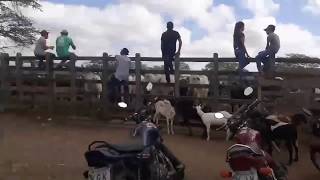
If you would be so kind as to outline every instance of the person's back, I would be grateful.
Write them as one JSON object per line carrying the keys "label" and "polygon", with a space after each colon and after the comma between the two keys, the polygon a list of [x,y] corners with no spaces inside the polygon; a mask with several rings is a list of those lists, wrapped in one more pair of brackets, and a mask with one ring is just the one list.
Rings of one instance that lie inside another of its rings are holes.
{"label": "person's back", "polygon": [[36,56],[45,56],[46,44],[46,40],[42,35],[36,42],[35,46],[34,53]]}
{"label": "person's back", "polygon": [[163,44],[162,49],[162,53],[165,54],[173,54],[173,56],[176,52],[176,45],[177,41],[180,37],[179,33],[177,31],[171,30],[167,30],[167,31],[163,33],[161,39]]}
{"label": "person's back", "polygon": [[56,43],[56,49],[58,57],[62,58],[69,57],[70,55],[69,48],[73,43],[72,39],[69,37],[65,35],[61,35],[61,36],[57,38]]}
{"label": "person's back", "polygon": [[273,32],[269,34],[267,38],[270,43],[268,49],[269,50],[270,50],[275,54],[279,51],[280,47],[280,39],[278,35]]}
{"label": "person's back", "polygon": [[129,75],[129,71],[131,63],[130,58],[127,57],[127,55],[117,55],[115,56],[117,63],[117,68],[115,73],[115,77],[120,81],[128,81]]}

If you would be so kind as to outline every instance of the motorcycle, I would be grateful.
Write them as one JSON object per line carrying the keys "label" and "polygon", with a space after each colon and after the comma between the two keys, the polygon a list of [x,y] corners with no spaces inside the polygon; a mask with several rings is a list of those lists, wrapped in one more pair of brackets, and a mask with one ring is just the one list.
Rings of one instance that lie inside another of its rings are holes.
{"label": "motorcycle", "polygon": [[[246,180],[250,179],[255,180],[286,180],[287,171],[286,167],[275,162],[269,154],[262,149],[263,142],[262,141],[262,137],[259,131],[253,130],[255,129],[249,127],[249,120],[256,111],[256,106],[261,102],[256,99],[250,104],[241,106],[239,110],[233,114],[233,116],[229,119],[227,124],[223,127],[228,127],[231,133],[229,139],[236,137],[236,143],[227,149],[226,157],[226,161],[229,165],[232,171],[226,170],[221,171],[220,175],[222,178],[226,178],[234,180]],[[253,92],[253,89],[249,87],[245,90],[244,94],[247,95]]]}
{"label": "motorcycle", "polygon": [[163,143],[163,140],[156,125],[151,122],[151,116],[148,112],[147,107],[142,109],[130,116],[127,120],[135,121],[137,124],[131,133],[134,143],[128,144],[113,144],[103,141],[94,141],[89,145],[88,150],[85,154],[85,158],[89,167],[88,171],[83,174],[89,180],[182,180],[184,177],[184,171],[185,167]]}

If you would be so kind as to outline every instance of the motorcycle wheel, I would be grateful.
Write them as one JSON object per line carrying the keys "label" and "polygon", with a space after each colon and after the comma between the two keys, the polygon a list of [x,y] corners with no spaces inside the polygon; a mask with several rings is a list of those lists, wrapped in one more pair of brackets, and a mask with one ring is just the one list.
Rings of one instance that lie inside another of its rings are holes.
{"label": "motorcycle wheel", "polygon": [[320,171],[320,152],[311,152],[311,159],[315,167]]}

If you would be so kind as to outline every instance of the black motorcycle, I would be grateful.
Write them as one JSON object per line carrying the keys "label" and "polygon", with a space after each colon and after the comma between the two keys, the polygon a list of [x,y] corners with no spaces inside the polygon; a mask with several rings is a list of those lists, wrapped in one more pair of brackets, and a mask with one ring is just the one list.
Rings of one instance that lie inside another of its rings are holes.
{"label": "black motorcycle", "polygon": [[84,176],[90,180],[182,180],[184,177],[184,171],[185,167],[163,143],[163,140],[156,125],[151,122],[151,115],[148,115],[147,109],[143,108],[138,112],[129,117],[128,120],[134,120],[138,125],[133,129],[132,134],[134,143],[130,144],[113,144],[103,141],[96,141],[90,144],[85,155],[89,168],[89,170],[84,173]]}

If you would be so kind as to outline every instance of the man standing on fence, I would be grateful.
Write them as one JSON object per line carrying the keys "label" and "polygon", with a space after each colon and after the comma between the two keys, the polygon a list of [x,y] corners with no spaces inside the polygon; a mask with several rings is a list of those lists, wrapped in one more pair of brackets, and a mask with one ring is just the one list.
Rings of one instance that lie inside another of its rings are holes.
{"label": "man standing on fence", "polygon": [[128,58],[129,52],[128,48],[123,48],[120,53],[120,55],[116,55],[115,57],[116,61],[116,70],[115,74],[111,77],[111,79],[108,84],[109,88],[110,86],[109,95],[110,101],[114,103],[115,101],[119,102],[121,96],[123,97],[123,95],[122,95],[120,96],[119,97],[120,92],[124,94],[124,98],[125,102],[128,102],[129,89],[128,89],[129,69],[130,71],[131,61],[129,57]]}
{"label": "man standing on fence", "polygon": [[[176,31],[173,30],[174,26],[175,25],[171,22],[168,22],[167,25],[167,31],[162,34],[161,39],[161,43],[162,57],[164,61],[164,69],[166,77],[167,82],[170,83],[170,74],[173,74],[174,70],[173,69],[173,65],[174,57],[176,56],[180,56],[180,51],[182,46],[182,42],[180,34]],[[176,50],[176,45],[177,39],[179,42],[179,47],[177,53]]]}
{"label": "man standing on fence", "polygon": [[[46,66],[45,65],[43,61],[46,59],[46,54],[49,53],[45,51],[49,49],[54,49],[54,46],[47,46],[46,41],[46,39],[48,39],[49,32],[45,30],[43,30],[40,32],[41,36],[36,42],[35,49],[34,48],[34,53],[36,57],[39,61],[38,67],[42,69]],[[51,56],[54,56],[54,54],[50,53]]]}
{"label": "man standing on fence", "polygon": [[262,62],[264,65],[263,70],[264,72],[268,72],[274,68],[273,66],[274,64],[275,54],[279,51],[280,47],[280,40],[278,35],[274,33],[275,29],[275,27],[274,25],[270,25],[265,29],[264,29],[268,36],[267,39],[267,45],[265,50],[258,53],[258,54],[256,57],[257,68],[260,73],[261,73],[262,70],[261,65]]}
{"label": "man standing on fence", "polygon": [[67,30],[63,30],[61,33],[61,36],[58,37],[56,41],[56,48],[57,54],[60,60],[62,61],[58,64],[57,68],[64,66],[67,60],[70,60],[71,56],[75,56],[75,54],[70,52],[69,53],[69,49],[70,45],[75,51],[76,47],[73,42],[73,40],[69,37],[68,36],[68,32]]}

